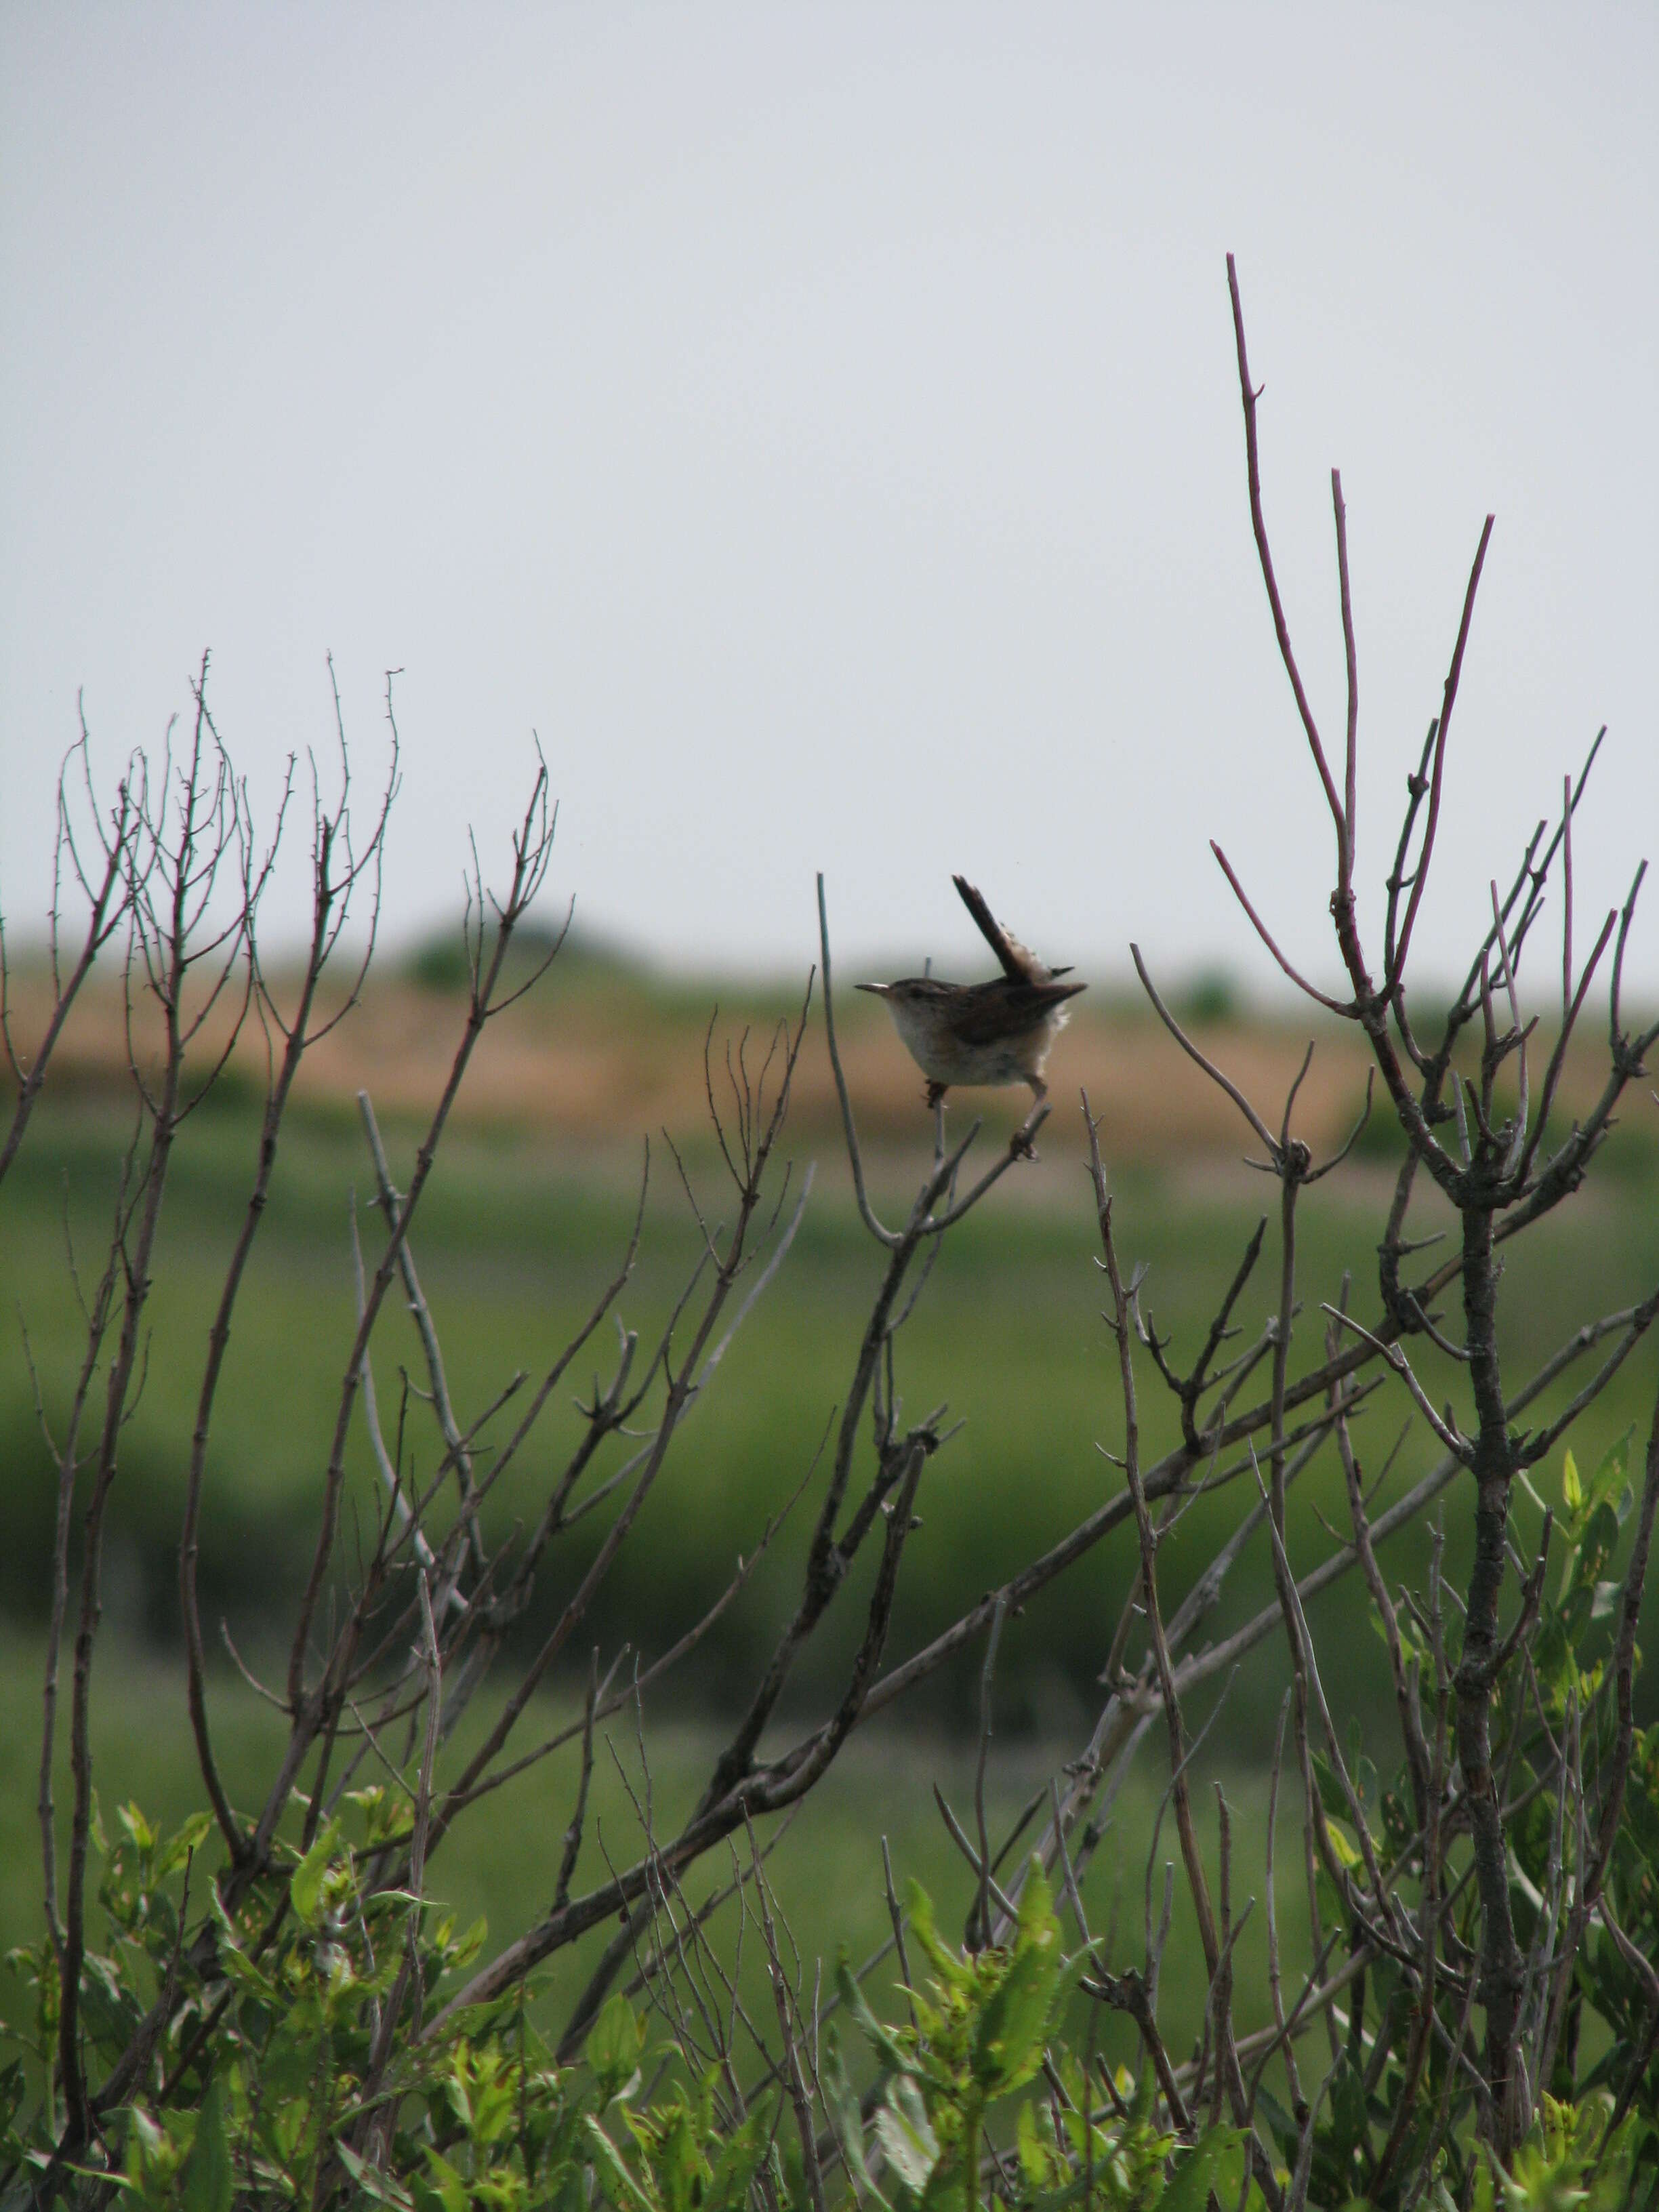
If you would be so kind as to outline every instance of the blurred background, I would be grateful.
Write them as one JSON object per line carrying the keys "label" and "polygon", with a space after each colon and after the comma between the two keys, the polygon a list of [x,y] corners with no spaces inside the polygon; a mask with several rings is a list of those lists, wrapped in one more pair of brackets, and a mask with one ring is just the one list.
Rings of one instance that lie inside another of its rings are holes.
{"label": "blurred background", "polygon": [[[337,758],[331,650],[356,775],[383,779],[388,670],[402,744],[379,958],[364,999],[303,1079],[220,1407],[203,1540],[204,1611],[257,1663],[310,1558],[319,1473],[353,1312],[349,1231],[373,1188],[353,1101],[370,1089],[404,1179],[463,1017],[458,930],[469,830],[489,876],[523,806],[535,733],[562,805],[546,924],[574,902],[571,941],[535,998],[489,1032],[415,1242],[464,1420],[557,1348],[614,1268],[656,1142],[631,1327],[659,1327],[699,1248],[658,1133],[670,1131],[717,1211],[702,1060],[797,1008],[817,950],[813,874],[826,873],[840,975],[985,973],[948,878],[959,868],[1048,957],[1091,982],[1050,1071],[1058,1107],[1040,1151],[945,1253],[911,1328],[902,1388],[916,1409],[946,1399],[969,1425],[932,1472],[895,1637],[905,1649],[1073,1524],[1119,1482],[1077,1093],[1086,1085],[1120,1199],[1125,1257],[1150,1264],[1147,1303],[1189,1352],[1267,1200],[1238,1127],[1127,983],[1132,935],[1180,1010],[1274,1121],[1310,1036],[1297,1126],[1318,1152],[1342,1140],[1364,1090],[1364,1066],[1340,1028],[1287,1000],[1206,851],[1221,836],[1284,945],[1331,979],[1330,831],[1296,724],[1259,581],[1245,485],[1224,253],[1237,253],[1260,382],[1267,514],[1304,672],[1328,727],[1340,723],[1328,469],[1340,464],[1350,514],[1362,696],[1359,866],[1374,935],[1400,804],[1435,708],[1480,524],[1498,515],[1449,751],[1443,862],[1425,906],[1417,951],[1427,996],[1608,724],[1575,840],[1582,931],[1622,897],[1659,812],[1654,608],[1659,18],[1639,7],[0,9],[0,874],[25,1040],[42,1007],[54,784],[80,726],[101,789],[134,745],[159,746],[205,647],[217,720],[268,827],[286,762]],[[61,1420],[79,1329],[73,1261],[95,1262],[129,1109],[118,988],[94,982],[75,1019],[0,1217],[0,1944],[34,1911],[32,1765],[53,1495],[39,1416]],[[739,1338],[592,1622],[608,1653],[646,1620],[666,1644],[805,1474],[847,1382],[877,1259],[853,1210],[820,1030],[810,1036],[787,1148],[818,1177],[793,1251]],[[263,1078],[251,1044],[191,1126],[173,1170],[145,1387],[112,1506],[108,1795],[191,1802],[175,1634],[179,1491],[208,1321],[249,1177]],[[1528,1245],[1506,1280],[1506,1352],[1517,1375],[1659,1275],[1659,1115],[1644,1092],[1599,1180]],[[1099,1701],[1095,1687],[1127,1579],[1126,1538],[1085,1562],[1009,1627],[998,1726],[1035,1772],[1070,1755]],[[799,1572],[797,1528],[656,1710],[691,1771],[700,1729],[751,1679]],[[1395,1135],[1381,1116],[1305,1218],[1305,1310],[1351,1273],[1371,1301]],[[879,1008],[845,1006],[848,1072],[884,1202],[921,1170],[921,1082]],[[1234,1690],[1214,1744],[1258,1796],[1279,1682],[1271,1644]],[[1362,1725],[1386,1730],[1387,1693],[1357,1589],[1328,1601]],[[454,1873],[460,1903],[521,1918],[525,1875],[501,1833]],[[902,1740],[849,1764],[848,1850],[915,1761]],[[978,1657],[939,1681],[923,1712],[945,1772],[972,1724]],[[1652,1361],[1634,1360],[1585,1425],[1591,1463],[1651,1403]],[[278,967],[307,918],[304,838],[292,841],[263,912]],[[1310,1563],[1346,1510],[1334,1466],[1296,1493],[1293,1551]],[[1209,1556],[1234,1495],[1188,1516],[1165,1556],[1177,1583]],[[254,1761],[267,1716],[225,1660],[223,1725]],[[1265,1551],[1241,1559],[1215,1633],[1271,1592]],[[1626,970],[1638,998],[1659,994],[1659,929],[1638,925]],[[1361,1449],[1380,1468],[1407,1403],[1381,1397]],[[1593,1027],[1569,1071],[1567,1104],[1599,1088]],[[525,1626],[543,1621],[587,1555],[580,1542]],[[1388,1495],[1428,1463],[1426,1439],[1401,1448]],[[1391,1571],[1420,1574],[1426,1531],[1401,1540]],[[937,1822],[918,1811],[916,1863],[935,1865]],[[1146,1449],[1176,1434],[1147,1388]],[[399,1315],[383,1347],[384,1391],[406,1342]]]}
{"label": "blurred background", "polygon": [[[389,886],[392,927],[414,936],[459,903],[464,824],[499,830],[517,805],[537,730],[563,804],[560,886],[596,931],[672,964],[799,974],[812,955],[811,869],[827,870],[847,953],[971,950],[947,877],[963,869],[1035,944],[1118,971],[1127,938],[1195,968],[1235,943],[1235,915],[1204,842],[1224,830],[1295,955],[1325,964],[1329,830],[1303,763],[1250,544],[1224,253],[1237,252],[1259,381],[1268,518],[1315,704],[1340,711],[1328,469],[1345,471],[1363,690],[1360,868],[1376,899],[1409,760],[1436,706],[1482,516],[1498,515],[1459,714],[1446,805],[1471,865],[1436,884],[1421,940],[1428,965],[1461,948],[1497,873],[1607,721],[1610,793],[1581,823],[1582,880],[1627,882],[1659,797],[1648,635],[1659,587],[1656,535],[1659,20],[1646,4],[1231,5],[433,6],[412,5],[0,9],[0,865],[14,921],[45,904],[41,828],[80,693],[101,760],[158,737],[210,645],[221,719],[268,811],[281,762],[331,738],[327,649],[365,769],[381,742],[384,671],[397,667],[407,773]],[[1632,956],[1659,981],[1651,936]]]}

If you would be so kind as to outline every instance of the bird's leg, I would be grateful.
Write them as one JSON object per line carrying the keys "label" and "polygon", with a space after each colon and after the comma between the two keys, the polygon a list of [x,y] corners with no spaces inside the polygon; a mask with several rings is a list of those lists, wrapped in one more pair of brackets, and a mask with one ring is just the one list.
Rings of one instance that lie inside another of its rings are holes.
{"label": "bird's leg", "polygon": [[931,1079],[927,1084],[925,1095],[927,1105],[930,1110],[938,1108],[944,1101],[948,1087],[946,1084]]}
{"label": "bird's leg", "polygon": [[1033,1103],[1026,1120],[1010,1139],[1010,1150],[1016,1158],[1035,1158],[1032,1122],[1048,1098],[1048,1086],[1041,1078],[1033,1076],[1026,1079],[1033,1092]]}

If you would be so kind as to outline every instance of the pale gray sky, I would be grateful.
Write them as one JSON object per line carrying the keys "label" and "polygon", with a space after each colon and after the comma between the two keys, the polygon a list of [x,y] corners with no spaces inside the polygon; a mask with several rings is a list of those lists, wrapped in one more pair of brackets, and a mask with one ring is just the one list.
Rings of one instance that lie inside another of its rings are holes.
{"label": "pale gray sky", "polygon": [[[1218,5],[11,5],[0,9],[0,856],[13,926],[40,911],[51,781],[83,686],[100,768],[161,732],[206,644],[222,727],[264,793],[289,749],[329,744],[331,647],[365,775],[382,757],[381,672],[396,665],[406,764],[387,889],[399,934],[456,905],[468,823],[499,853],[540,732],[564,811],[552,883],[592,926],[680,962],[802,967],[813,955],[812,870],[826,869],[843,952],[930,948],[946,973],[979,963],[947,879],[962,868],[1042,951],[1104,970],[1134,934],[1167,973],[1218,957],[1266,981],[1206,847],[1218,834],[1289,945],[1329,980],[1330,836],[1275,654],[1249,532],[1223,254],[1237,252],[1262,411],[1267,509],[1306,674],[1334,736],[1341,697],[1328,469],[1341,465],[1349,507],[1363,695],[1362,871],[1373,892],[1387,866],[1406,770],[1435,705],[1482,515],[1498,514],[1456,721],[1442,876],[1419,941],[1443,965],[1602,720],[1612,730],[1577,844],[1582,908],[1621,898],[1639,851],[1659,847],[1655,637],[1659,612],[1659,13],[1650,4]],[[1632,966],[1659,986],[1659,884]]]}

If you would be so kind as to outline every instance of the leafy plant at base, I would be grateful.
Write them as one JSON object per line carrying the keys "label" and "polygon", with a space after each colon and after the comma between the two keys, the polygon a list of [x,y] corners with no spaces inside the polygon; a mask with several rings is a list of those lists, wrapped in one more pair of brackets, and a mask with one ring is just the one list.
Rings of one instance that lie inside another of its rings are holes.
{"label": "leafy plant at base", "polygon": [[[890,2028],[876,2019],[843,1957],[836,1978],[842,2003],[863,2032],[886,2080],[869,2126],[885,2170],[879,2184],[872,2172],[866,2126],[833,2041],[826,2069],[831,2118],[857,2192],[890,2212],[971,2212],[982,2203],[1041,2212],[1084,2201],[1117,2212],[1200,2206],[1231,2160],[1237,2188],[1237,2133],[1218,2129],[1187,2151],[1158,2124],[1126,2072],[1107,2091],[1075,2054],[1054,2047],[1060,2008],[1085,1961],[1066,1960],[1048,1882],[1035,1863],[1023,1889],[1011,1943],[976,1953],[952,1948],[939,1937],[929,1899],[915,1882],[908,1887],[908,1923],[934,1975],[927,1990],[909,1988],[910,2023]],[[1022,2100],[1012,2118],[1012,2154],[986,2148],[994,2112],[1043,2073],[1048,2094]]]}

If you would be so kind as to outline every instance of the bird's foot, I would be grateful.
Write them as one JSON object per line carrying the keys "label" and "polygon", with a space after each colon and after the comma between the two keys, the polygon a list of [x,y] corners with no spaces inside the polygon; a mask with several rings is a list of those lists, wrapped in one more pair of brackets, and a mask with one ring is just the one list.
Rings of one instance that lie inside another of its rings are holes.
{"label": "bird's foot", "polygon": [[925,1091],[926,1104],[930,1110],[936,1109],[944,1102],[948,1086],[942,1083],[929,1080]]}
{"label": "bird's foot", "polygon": [[1033,1132],[1028,1125],[1022,1125],[1012,1134],[1010,1139],[1010,1153],[1013,1158],[1032,1160],[1036,1158]]}

